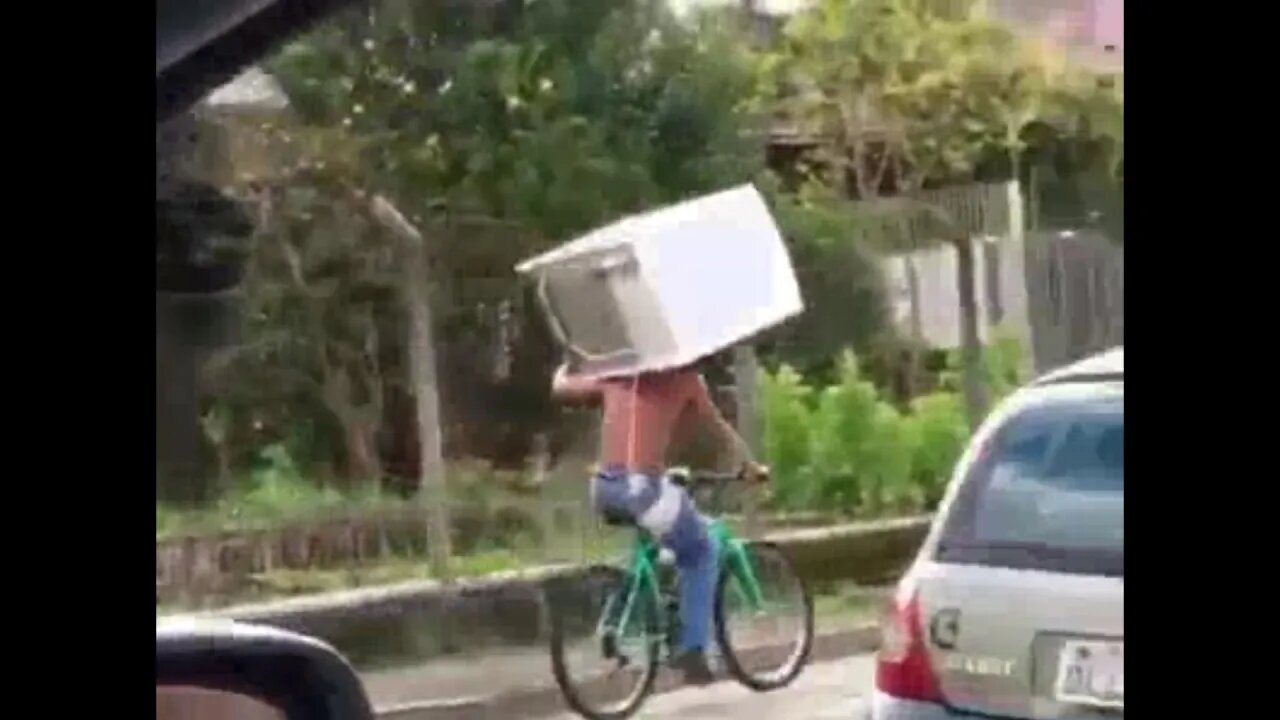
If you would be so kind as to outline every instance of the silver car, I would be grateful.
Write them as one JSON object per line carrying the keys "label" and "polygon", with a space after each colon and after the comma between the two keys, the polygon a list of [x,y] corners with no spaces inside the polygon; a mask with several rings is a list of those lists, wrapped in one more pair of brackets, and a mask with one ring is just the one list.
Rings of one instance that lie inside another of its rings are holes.
{"label": "silver car", "polygon": [[887,612],[870,713],[872,720],[940,720],[972,716],[1028,719],[1123,718],[1124,694],[1124,522],[1124,421],[1123,348],[1118,348],[1052,373],[1019,390],[992,413],[961,458],[925,543],[901,582]]}

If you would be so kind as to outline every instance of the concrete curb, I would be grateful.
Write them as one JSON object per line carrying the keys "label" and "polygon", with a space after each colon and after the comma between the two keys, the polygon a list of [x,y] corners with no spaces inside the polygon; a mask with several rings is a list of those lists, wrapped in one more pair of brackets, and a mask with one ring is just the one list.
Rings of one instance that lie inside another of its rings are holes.
{"label": "concrete curb", "polygon": [[[459,698],[406,703],[376,708],[378,720],[517,720],[545,717],[567,711],[558,688],[552,679],[548,655],[547,684],[539,687],[518,689],[483,697]],[[815,636],[809,663],[830,661],[856,654],[875,651],[879,645],[879,627],[869,624],[852,629]],[[676,676],[663,669],[655,685],[654,694],[665,694],[681,688],[682,684]],[[735,682],[730,676],[721,675],[716,683]],[[768,651],[767,647],[754,650]]]}

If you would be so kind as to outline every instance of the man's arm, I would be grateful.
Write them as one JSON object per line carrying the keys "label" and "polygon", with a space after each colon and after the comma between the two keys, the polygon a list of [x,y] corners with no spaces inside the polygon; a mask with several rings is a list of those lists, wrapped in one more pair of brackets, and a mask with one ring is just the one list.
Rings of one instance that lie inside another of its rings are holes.
{"label": "man's arm", "polygon": [[593,379],[582,377],[574,374],[569,370],[567,365],[561,365],[555,372],[552,382],[552,395],[557,399],[568,402],[590,402],[598,399],[601,389],[599,383]]}
{"label": "man's arm", "polygon": [[714,403],[704,379],[699,374],[695,380],[696,384],[692,391],[694,405],[699,415],[713,430],[721,442],[732,449],[735,455],[735,465],[759,470],[759,466],[750,447]]}

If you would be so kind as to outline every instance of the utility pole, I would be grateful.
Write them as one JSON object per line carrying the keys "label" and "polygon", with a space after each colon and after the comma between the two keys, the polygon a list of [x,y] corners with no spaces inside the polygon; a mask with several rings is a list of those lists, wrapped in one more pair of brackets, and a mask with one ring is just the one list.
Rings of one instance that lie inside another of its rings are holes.
{"label": "utility pole", "polygon": [[426,250],[423,235],[388,201],[380,195],[374,197],[371,206],[373,216],[401,240],[404,260],[404,269],[402,294],[409,319],[408,359],[410,379],[414,394],[419,437],[420,458],[419,501],[426,507],[429,559],[432,576],[446,582],[452,579],[450,564],[451,555],[450,528],[447,500],[446,469],[443,456],[443,447],[429,288],[426,264]]}

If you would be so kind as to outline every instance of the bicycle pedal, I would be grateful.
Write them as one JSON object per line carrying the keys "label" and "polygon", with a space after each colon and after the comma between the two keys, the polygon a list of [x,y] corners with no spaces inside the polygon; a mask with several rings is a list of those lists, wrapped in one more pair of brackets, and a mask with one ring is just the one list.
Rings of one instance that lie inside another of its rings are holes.
{"label": "bicycle pedal", "polygon": [[603,657],[611,660],[619,658],[620,654],[618,648],[617,638],[612,635],[607,635],[602,638],[602,645],[601,649]]}

